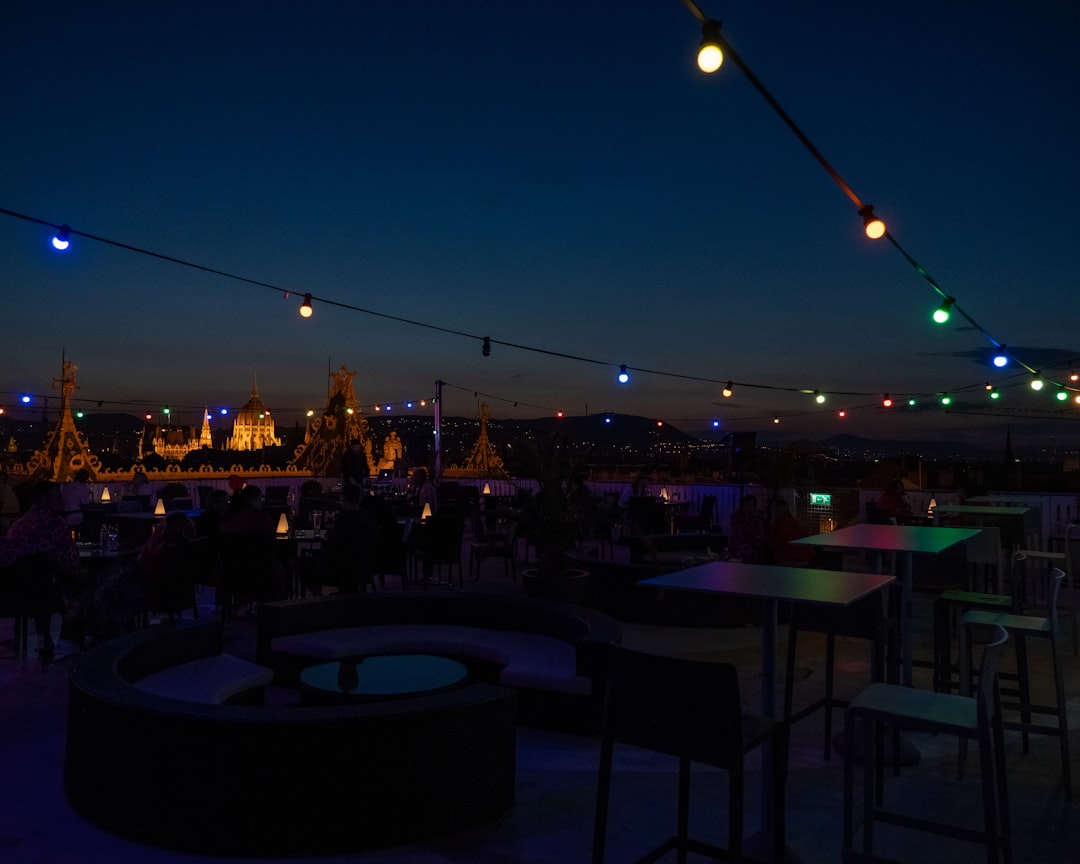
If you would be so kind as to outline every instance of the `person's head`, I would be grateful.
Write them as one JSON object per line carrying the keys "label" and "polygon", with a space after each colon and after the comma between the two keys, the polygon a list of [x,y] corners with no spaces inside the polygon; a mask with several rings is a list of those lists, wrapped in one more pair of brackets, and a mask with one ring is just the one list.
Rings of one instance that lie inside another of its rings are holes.
{"label": "person's head", "polygon": [[62,513],[64,508],[62,491],[60,485],[52,481],[40,481],[33,486],[30,495],[30,507],[38,509],[46,509],[58,514]]}
{"label": "person's head", "polygon": [[182,511],[173,511],[166,516],[162,529],[169,540],[192,539],[195,535],[195,526],[191,519]]}
{"label": "person's head", "polygon": [[363,492],[362,488],[359,485],[353,484],[344,486],[341,491],[342,506],[346,509],[353,510],[359,508]]}

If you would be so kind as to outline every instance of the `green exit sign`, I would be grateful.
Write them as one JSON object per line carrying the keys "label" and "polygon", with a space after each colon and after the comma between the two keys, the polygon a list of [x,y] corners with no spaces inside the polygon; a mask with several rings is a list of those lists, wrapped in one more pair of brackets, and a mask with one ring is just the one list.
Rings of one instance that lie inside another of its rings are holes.
{"label": "green exit sign", "polygon": [[809,502],[811,505],[824,506],[831,506],[831,493],[809,493]]}

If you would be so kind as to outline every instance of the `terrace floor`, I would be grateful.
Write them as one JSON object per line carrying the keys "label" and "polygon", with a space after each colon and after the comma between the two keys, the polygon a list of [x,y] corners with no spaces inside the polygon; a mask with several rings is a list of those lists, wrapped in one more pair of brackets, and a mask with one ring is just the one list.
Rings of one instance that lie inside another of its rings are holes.
{"label": "terrace floor", "polygon": [[[67,805],[62,786],[68,674],[73,660],[65,657],[43,672],[34,659],[19,660],[11,652],[12,621],[0,622],[0,700],[0,861],[10,864],[71,861],[152,864],[229,861],[148,847],[102,831],[82,819]],[[501,864],[560,864],[589,861],[599,746],[597,739],[528,728],[518,729],[517,805],[499,820],[411,845],[306,860],[382,864],[443,864],[447,862],[497,862]],[[1022,754],[1018,734],[1006,733],[1015,861],[1025,864],[1067,861],[1080,846],[1080,817],[1064,800],[1056,739],[1034,736],[1029,754]],[[798,859],[809,864],[840,861],[842,757],[822,760],[822,712],[817,712],[792,728],[787,809],[788,843]],[[629,861],[674,831],[676,779],[673,759],[624,748],[617,749],[608,836],[608,862]],[[965,779],[957,779],[955,738],[919,735],[911,737],[921,753],[921,763],[886,781],[889,799],[919,812],[976,826],[980,825],[978,765],[971,757]],[[633,648],[680,656],[734,662],[743,672],[743,699],[750,711],[758,705],[759,632],[757,628],[681,628],[627,624],[623,642]],[[986,860],[980,846],[882,826],[876,832],[875,849],[899,861],[961,864]],[[697,766],[692,787],[691,833],[711,842],[725,843],[727,780],[719,771]],[[801,635],[795,701],[801,705],[818,693],[823,681],[824,641]],[[868,662],[860,643],[840,641],[837,684],[842,693],[856,693],[868,680]],[[243,657],[253,655],[254,622],[240,619],[227,625],[228,650]],[[466,583],[466,590],[520,591],[519,585],[504,578],[500,561],[487,562],[479,583]],[[1080,662],[1067,653],[1070,728],[1080,730]],[[756,827],[759,798],[757,770],[750,770],[746,832]],[[929,604],[918,603],[920,653],[929,656],[928,626]],[[1072,732],[1072,775],[1080,777],[1080,732]],[[1041,685],[1047,684],[1046,665],[1035,655]],[[917,686],[928,686],[929,671],[917,670]]]}

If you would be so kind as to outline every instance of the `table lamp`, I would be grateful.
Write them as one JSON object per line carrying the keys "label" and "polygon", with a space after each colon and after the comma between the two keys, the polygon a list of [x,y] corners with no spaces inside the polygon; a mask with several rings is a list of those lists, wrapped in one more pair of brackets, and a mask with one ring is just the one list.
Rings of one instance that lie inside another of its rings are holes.
{"label": "table lamp", "polygon": [[102,488],[100,499],[101,502],[107,502],[111,501],[111,496],[109,490],[107,486]]}
{"label": "table lamp", "polygon": [[432,512],[431,508],[430,503],[425,503],[422,511],[421,518],[422,521],[427,519],[432,516]]}
{"label": "table lamp", "polygon": [[289,526],[286,514],[283,512],[279,514],[279,519],[277,523],[276,531],[277,535],[287,535],[289,532]]}
{"label": "table lamp", "polygon": [[153,512],[155,516],[164,516],[166,513],[166,511],[163,499],[158,498],[155,508]]}

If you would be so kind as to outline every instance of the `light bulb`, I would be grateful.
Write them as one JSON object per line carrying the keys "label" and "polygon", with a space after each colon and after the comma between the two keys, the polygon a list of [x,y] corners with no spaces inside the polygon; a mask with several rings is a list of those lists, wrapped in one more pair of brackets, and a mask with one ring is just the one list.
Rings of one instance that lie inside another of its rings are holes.
{"label": "light bulb", "polygon": [[299,309],[300,315],[305,318],[309,318],[313,315],[312,300],[312,295],[308,293],[304,295],[303,301]]}
{"label": "light bulb", "polygon": [[817,390],[815,390],[814,393],[815,402],[818,404],[824,404],[826,400],[826,396]]}
{"label": "light bulb", "polygon": [[1040,391],[1043,387],[1044,383],[1039,373],[1035,373],[1035,374],[1030,383],[1030,388],[1036,391]]}
{"label": "light bulb", "polygon": [[702,37],[697,57],[697,63],[700,70],[708,74],[716,72],[722,65],[724,58],[719,42],[721,25],[719,21],[709,21],[703,22]]}
{"label": "light bulb", "polygon": [[933,312],[933,321],[938,324],[945,324],[950,318],[951,309],[955,302],[955,298],[949,297]]}
{"label": "light bulb", "polygon": [[996,368],[1003,368],[1008,365],[1009,359],[1006,353],[1006,346],[1000,346],[995,352],[992,362]]}
{"label": "light bulb", "polygon": [[870,239],[876,240],[882,238],[886,232],[886,226],[884,222],[881,218],[874,215],[872,205],[866,205],[860,209],[859,214],[863,217],[865,234]]}
{"label": "light bulb", "polygon": [[59,251],[65,251],[69,248],[70,244],[69,234],[70,230],[69,226],[65,224],[61,226],[57,233],[51,240],[52,246]]}
{"label": "light bulb", "polygon": [[617,377],[618,383],[625,384],[629,382],[630,378],[629,374],[625,365],[621,365],[619,373]]}
{"label": "light bulb", "polygon": [[883,407],[888,408],[892,407],[893,401],[887,392],[884,396],[882,403]]}
{"label": "light bulb", "polygon": [[730,398],[733,394],[733,383],[729,380],[722,390],[722,396],[725,398]]}

